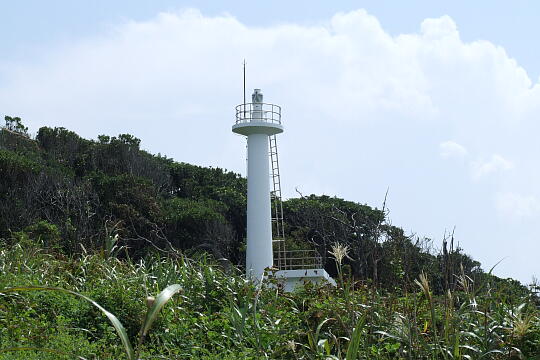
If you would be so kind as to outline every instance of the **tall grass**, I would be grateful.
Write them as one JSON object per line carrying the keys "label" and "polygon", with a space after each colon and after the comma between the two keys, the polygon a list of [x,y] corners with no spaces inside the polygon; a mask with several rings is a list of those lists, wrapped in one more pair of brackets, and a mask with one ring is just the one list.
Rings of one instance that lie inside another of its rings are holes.
{"label": "tall grass", "polygon": [[237,271],[228,274],[204,255],[194,260],[181,256],[170,258],[156,255],[138,262],[122,261],[100,254],[85,254],[71,258],[45,252],[29,244],[0,248],[0,320],[0,359],[188,359],[432,359],[533,359],[540,356],[540,327],[539,312],[532,297],[509,296],[504,282],[496,284],[476,284],[463,274],[459,274],[460,289],[441,296],[433,295],[429,278],[422,276],[418,281],[417,291],[410,293],[387,293],[355,283],[341,272],[338,288],[308,284],[294,293],[283,293],[276,287],[255,287]]}

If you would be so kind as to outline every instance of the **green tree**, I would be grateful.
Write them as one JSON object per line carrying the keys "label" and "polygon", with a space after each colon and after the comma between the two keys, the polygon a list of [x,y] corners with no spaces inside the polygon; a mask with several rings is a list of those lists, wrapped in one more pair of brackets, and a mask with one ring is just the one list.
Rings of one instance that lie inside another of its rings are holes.
{"label": "green tree", "polygon": [[24,136],[28,137],[28,128],[23,125],[20,117],[11,117],[6,115],[5,118],[5,126],[8,130]]}

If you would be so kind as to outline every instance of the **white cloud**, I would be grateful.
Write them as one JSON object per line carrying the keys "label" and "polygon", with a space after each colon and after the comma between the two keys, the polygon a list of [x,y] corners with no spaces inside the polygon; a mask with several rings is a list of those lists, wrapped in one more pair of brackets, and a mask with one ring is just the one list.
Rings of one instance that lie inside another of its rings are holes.
{"label": "white cloud", "polygon": [[466,156],[468,152],[467,151],[465,147],[455,142],[451,141],[446,141],[439,144],[439,146],[440,154],[442,158],[462,158]]}
{"label": "white cloud", "polygon": [[471,164],[472,174],[473,178],[476,180],[494,173],[506,171],[513,169],[514,166],[513,163],[501,156],[496,154],[495,154],[487,161],[476,161]]}
{"label": "white cloud", "polygon": [[[0,110],[7,114],[20,115],[33,130],[42,125],[67,127],[87,137],[128,132],[142,138],[144,147],[182,161],[223,167],[244,173],[245,143],[229,131],[234,118],[234,106],[242,101],[242,59],[247,58],[248,97],[252,87],[262,88],[266,101],[282,105],[285,133],[280,136],[280,163],[285,195],[294,196],[295,185],[305,193],[336,190],[336,195],[379,206],[387,186],[391,187],[393,223],[436,238],[451,220],[462,230],[463,243],[473,255],[491,263],[481,241],[467,243],[466,239],[476,238],[476,228],[487,229],[481,235],[493,242],[493,251],[506,252],[507,245],[499,230],[489,222],[496,213],[492,199],[500,192],[540,193],[540,170],[536,167],[538,151],[536,134],[540,133],[540,88],[504,49],[488,41],[463,42],[454,21],[448,16],[423,21],[418,32],[392,36],[383,29],[376,18],[362,10],[337,14],[326,24],[315,26],[288,24],[265,27],[248,27],[229,15],[207,17],[194,9],[177,13],[163,13],[144,22],[132,21],[117,25],[112,31],[57,48],[16,66],[0,63]],[[471,158],[471,154],[501,154],[471,165],[473,176],[477,179],[498,173],[488,188],[462,181],[465,173],[440,171],[440,156]],[[519,274],[509,268],[511,275],[530,277],[523,268]],[[440,155],[432,152],[439,145]],[[537,231],[531,227],[527,234]]]}

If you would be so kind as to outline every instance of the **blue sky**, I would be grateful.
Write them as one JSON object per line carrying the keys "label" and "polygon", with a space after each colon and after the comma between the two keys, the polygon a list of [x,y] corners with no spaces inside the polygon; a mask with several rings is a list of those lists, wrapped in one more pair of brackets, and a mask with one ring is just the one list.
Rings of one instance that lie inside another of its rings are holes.
{"label": "blue sky", "polygon": [[41,126],[64,126],[92,139],[99,134],[133,133],[149,151],[196,164],[218,166],[244,173],[244,143],[230,132],[234,106],[241,101],[241,64],[244,56],[248,63],[248,88],[261,87],[267,101],[283,105],[285,133],[279,137],[284,194],[295,197],[295,186],[303,192],[333,195],[379,207],[388,188],[392,222],[417,235],[430,237],[438,247],[444,234],[456,227],[456,241],[488,269],[503,258],[494,273],[526,281],[540,274],[537,258],[540,248],[536,229],[540,216],[540,170],[537,159],[540,149],[536,134],[540,133],[540,51],[536,44],[540,32],[539,3],[519,1],[438,2],[434,1],[249,2],[229,1],[103,1],[81,2],[50,0],[0,3],[0,111],[22,117],[33,132]]}

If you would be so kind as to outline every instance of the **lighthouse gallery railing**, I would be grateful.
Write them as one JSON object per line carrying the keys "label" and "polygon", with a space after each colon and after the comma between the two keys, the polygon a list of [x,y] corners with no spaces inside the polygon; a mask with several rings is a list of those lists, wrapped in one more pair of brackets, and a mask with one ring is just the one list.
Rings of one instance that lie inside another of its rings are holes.
{"label": "lighthouse gallery railing", "polygon": [[264,122],[277,124],[281,124],[281,107],[277,105],[265,103],[248,103],[244,104],[236,105],[236,124],[242,123],[253,122]]}

